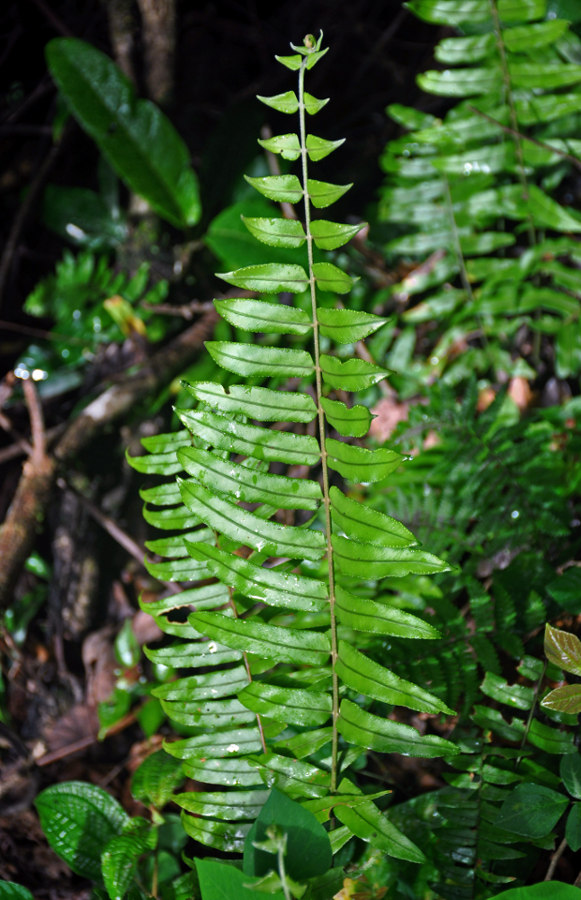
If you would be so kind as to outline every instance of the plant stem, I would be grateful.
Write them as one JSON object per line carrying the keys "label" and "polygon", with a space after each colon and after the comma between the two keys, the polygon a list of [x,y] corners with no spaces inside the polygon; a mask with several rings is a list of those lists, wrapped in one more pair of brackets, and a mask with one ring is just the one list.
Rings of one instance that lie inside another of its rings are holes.
{"label": "plant stem", "polygon": [[305,57],[299,71],[299,105],[302,176],[304,199],[305,232],[307,240],[308,270],[312,308],[314,358],[315,366],[316,401],[318,416],[318,425],[321,456],[328,571],[330,614],[332,679],[332,723],[331,792],[336,792],[338,776],[338,741],[337,720],[339,712],[339,686],[336,665],[338,653],[337,626],[335,611],[335,587],[333,549],[331,539],[331,513],[328,466],[326,448],[326,430],[324,413],[321,402],[322,392],[322,378],[320,362],[319,327],[317,312],[316,286],[313,268],[313,239],[310,227],[310,207],[307,181],[308,177],[308,157],[306,143],[304,92],[304,78],[308,57]]}
{"label": "plant stem", "polygon": [[544,881],[548,881],[552,879],[558,863],[561,857],[568,846],[567,839],[564,837],[551,857],[550,863],[545,876]]}

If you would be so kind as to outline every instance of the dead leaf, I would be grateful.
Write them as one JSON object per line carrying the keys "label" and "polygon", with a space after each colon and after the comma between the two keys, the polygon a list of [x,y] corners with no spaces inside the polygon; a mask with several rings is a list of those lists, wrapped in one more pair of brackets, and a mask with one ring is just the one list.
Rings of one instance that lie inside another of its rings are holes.
{"label": "dead leaf", "polygon": [[380,442],[385,442],[392,434],[399,422],[407,420],[409,405],[407,402],[399,402],[393,397],[388,396],[381,399],[371,411],[375,417],[371,423],[369,434]]}

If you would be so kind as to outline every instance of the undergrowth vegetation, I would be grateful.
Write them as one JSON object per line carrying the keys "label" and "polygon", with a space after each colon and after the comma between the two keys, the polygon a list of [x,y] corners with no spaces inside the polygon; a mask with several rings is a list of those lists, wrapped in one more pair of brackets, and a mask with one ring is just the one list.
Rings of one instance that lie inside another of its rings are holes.
{"label": "undergrowth vegetation", "polygon": [[[308,79],[327,51],[311,34],[278,61],[296,77],[296,88],[260,99],[282,131],[258,140],[274,175],[258,160],[234,202],[211,222],[203,240],[222,265],[223,294],[213,302],[220,319],[206,353],[181,382],[171,428],[143,439],[144,455],[128,454],[132,467],[148,477],[141,491],[150,537],[147,571],[168,589],[140,601],[163,635],[145,653],[155,725],[165,742],[137,768],[130,790],[149,815],[131,817],[108,792],[79,781],[50,785],[35,800],[46,836],[73,870],[94,882],[94,898],[252,898],[470,900],[579,899],[581,875],[574,856],[581,847],[581,759],[577,742],[581,668],[579,545],[581,321],[578,189],[581,38],[544,0],[411,0],[407,8],[427,22],[456,27],[434,50],[440,68],[418,77],[436,114],[397,104],[387,111],[407,132],[389,143],[380,161],[386,176],[366,243],[366,224],[328,220],[326,212],[351,186],[321,180],[318,168],[344,141],[315,135],[310,126],[327,101],[308,93]],[[99,343],[148,332],[152,342],[167,334],[155,311],[170,289],[167,280],[150,286],[147,266],[132,278],[111,272],[100,252],[123,242],[124,217],[115,212],[116,227],[64,262],[28,299],[30,313],[52,316],[62,334],[81,341],[69,364],[76,380]],[[122,143],[135,143],[135,121],[157,115],[127,95],[133,113],[116,139],[75,100],[74,67],[85,51],[79,42],[63,40],[49,52],[54,76],[73,111],[119,175],[165,220],[184,230],[200,219],[194,172],[140,182],[129,176]],[[92,319],[91,335],[68,325],[66,290]],[[51,366],[58,377],[69,355],[66,341],[55,346]],[[31,897],[26,889],[0,882],[0,897]],[[41,365],[43,349],[33,345],[22,369]],[[104,733],[129,707],[102,712]],[[181,143],[158,125],[182,162]],[[111,71],[88,49],[92,71]]]}

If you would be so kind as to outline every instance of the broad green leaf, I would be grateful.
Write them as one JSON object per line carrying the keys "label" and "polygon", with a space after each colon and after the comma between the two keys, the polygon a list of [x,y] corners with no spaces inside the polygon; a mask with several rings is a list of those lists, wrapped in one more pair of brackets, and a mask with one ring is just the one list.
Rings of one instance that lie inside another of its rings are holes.
{"label": "broad green leaf", "polygon": [[[245,466],[222,459],[206,451],[195,448],[183,448],[180,459],[186,472],[190,474],[201,484],[241,501],[253,503],[268,503],[279,508],[298,509],[316,509],[322,500],[322,493],[319,483],[308,479],[301,479],[267,473],[257,473]],[[191,535],[183,535],[183,540],[192,540]]]}
{"label": "broad green leaf", "polygon": [[227,670],[219,671],[213,671],[184,678],[162,684],[154,688],[152,692],[156,698],[176,702],[189,701],[201,701],[229,696],[244,688],[248,682],[248,675],[243,665],[238,665]]}
{"label": "broad green leaf", "polygon": [[222,585],[213,584],[189,589],[154,601],[146,601],[140,598],[140,608],[150,615],[154,616],[178,609],[190,606],[197,609],[215,608],[223,605],[228,599],[228,594]]}
{"label": "broad green leaf", "polygon": [[145,542],[145,545],[149,552],[155,554],[168,558],[182,558],[185,554],[185,547],[184,540],[197,541],[208,541],[213,542],[215,538],[212,532],[208,529],[201,528],[194,531],[187,532],[169,537],[165,537]]}
{"label": "broad green leaf", "polygon": [[[210,859],[202,859],[196,858],[195,862],[200,886],[204,900],[257,900],[266,896],[251,887],[252,879],[233,865],[228,863]],[[274,900],[284,900],[283,892],[279,891],[268,895]],[[236,844],[237,850],[241,851],[242,846],[238,840]],[[193,822],[189,830],[190,835],[194,829]],[[191,820],[187,815],[186,819]],[[234,832],[234,828],[229,829]]]}
{"label": "broad green leaf", "polygon": [[567,797],[545,786],[533,783],[520,783],[511,793],[502,804],[496,822],[498,826],[504,829],[534,840],[545,837],[555,826],[568,805],[569,801]]}
{"label": "broad green leaf", "polygon": [[302,223],[296,219],[252,217],[242,216],[242,220],[252,235],[262,242],[270,246],[285,248],[297,248],[304,244],[306,237]]}
{"label": "broad green leaf", "polygon": [[332,700],[329,694],[295,688],[287,688],[259,682],[255,680],[250,683],[238,696],[241,702],[249,709],[258,714],[293,725],[304,726],[323,726],[331,716],[332,708]]}
{"label": "broad green leaf", "polygon": [[269,793],[262,789],[251,790],[231,792],[223,791],[213,792],[195,791],[174,795],[174,801],[185,810],[190,813],[234,821],[255,819],[266,801]]}
{"label": "broad green leaf", "polygon": [[217,382],[197,382],[193,384],[183,383],[187,391],[214,411],[227,414],[240,414],[263,421],[275,421],[310,422],[316,417],[316,407],[311,396],[305,394],[277,391],[267,388],[242,385],[231,385],[227,390]]}
{"label": "broad green leaf", "polygon": [[337,726],[339,731],[347,741],[365,748],[385,753],[397,752],[409,756],[431,758],[450,755],[458,752],[456,744],[434,735],[421,735],[413,727],[380,717],[367,712],[345,698],[341,703]]}
{"label": "broad green leaf", "polygon": [[216,363],[222,367],[239,375],[251,376],[267,376],[306,377],[311,374],[314,369],[314,364],[309,353],[300,349],[277,347],[264,347],[252,344],[223,341],[209,341],[204,345]]}
{"label": "broad green leaf", "polygon": [[367,434],[372,417],[370,411],[365,407],[360,405],[356,405],[350,408],[340,401],[336,401],[321,397],[321,404],[325,414],[325,417],[330,426],[336,429],[342,436],[357,437],[362,437]]}
{"label": "broad green leaf", "polygon": [[288,134],[277,135],[267,139],[258,139],[258,144],[265,149],[273,153],[280,154],[284,159],[288,159],[293,161],[299,158],[301,151],[299,139],[295,133],[286,133]]}
{"label": "broad green leaf", "polygon": [[73,38],[57,38],[47,44],[46,55],[50,71],[68,105],[83,128],[97,144],[101,152],[130,189],[143,197],[157,213],[178,228],[197,224],[201,213],[197,178],[191,167],[187,148],[165,115],[152,102],[137,99],[132,84],[110,58],[86,42]]}
{"label": "broad green leaf", "polygon": [[258,551],[273,556],[318,560],[323,556],[326,548],[326,541],[322,532],[307,529],[294,526],[285,526],[275,522],[266,521],[254,514],[226,500],[216,496],[201,485],[191,482],[182,482],[183,500],[189,508],[204,519],[210,527],[243,545],[252,547]]}
{"label": "broad green leaf", "polygon": [[334,309],[322,308],[317,311],[317,316],[320,327],[321,334],[332,339],[338,343],[354,343],[363,339],[374,332],[386,323],[388,319],[361,311],[346,309]]}
{"label": "broad green leaf", "polygon": [[316,753],[323,747],[331,742],[332,736],[332,727],[327,727],[314,730],[312,729],[298,734],[292,737],[280,740],[275,744],[275,748],[290,752],[294,756],[298,759],[303,759]]}
{"label": "broad green leaf", "polygon": [[430,553],[417,549],[382,547],[378,545],[359,542],[333,534],[332,542],[335,559],[341,571],[350,576],[366,579],[379,579],[387,577],[402,577],[409,574],[429,574],[446,571],[450,569],[447,563]]}
{"label": "broad green leaf", "polygon": [[207,569],[203,566],[197,565],[190,559],[185,558],[181,559],[175,559],[158,562],[154,562],[148,559],[144,562],[149,573],[154,577],[164,581],[173,582],[179,582],[196,581],[207,577]]}
{"label": "broad green leaf", "polygon": [[428,128],[437,123],[438,121],[435,116],[415,109],[399,103],[389,104],[386,110],[387,115],[407,130],[412,130]]}
{"label": "broad green leaf", "polygon": [[113,837],[108,843],[103,853],[101,862],[103,880],[109,897],[118,898],[124,897],[134,881],[138,861],[141,856],[151,852],[155,847],[158,832],[146,823],[150,831],[143,833],[127,833]]}
{"label": "broad green leaf", "polygon": [[267,264],[247,266],[227,273],[215,273],[221,278],[228,283],[247,290],[262,292],[268,294],[274,294],[282,292],[301,293],[308,289],[309,281],[305,271],[301,266],[292,264],[272,264]]}
{"label": "broad green leaf", "polygon": [[442,96],[453,97],[465,97],[473,95],[494,94],[500,90],[502,85],[502,75],[500,69],[494,68],[481,68],[475,67],[463,69],[447,69],[442,71],[428,70],[418,75],[416,80],[420,88],[426,92]]}
{"label": "broad green leaf", "polygon": [[327,207],[333,204],[349,190],[352,184],[340,185],[320,181],[312,179],[307,179],[307,192],[310,200],[313,206],[318,209]]}
{"label": "broad green leaf", "polygon": [[410,682],[401,678],[352,647],[344,641],[339,641],[339,656],[336,666],[336,671],[342,682],[357,693],[389,704],[432,714],[444,713],[453,715],[454,711],[433,694]]}
{"label": "broad green leaf", "polygon": [[210,758],[198,759],[192,758],[181,762],[184,775],[196,781],[211,784],[217,784],[223,787],[257,787],[261,786],[261,780],[256,768],[245,758],[226,759],[222,758]]}
{"label": "broad green leaf", "polygon": [[389,370],[363,360],[351,358],[343,362],[337,358],[326,354],[321,354],[320,361],[323,380],[326,386],[337,390],[356,391],[364,389],[377,383],[390,374]]}
{"label": "broad green leaf", "polygon": [[296,175],[287,174],[285,175],[275,175],[252,177],[244,174],[245,180],[261,194],[269,199],[279,202],[288,202],[293,204],[299,202],[303,196],[303,191],[301,183]]}
{"label": "broad green leaf", "polygon": [[425,861],[424,854],[410,839],[392,824],[385,813],[380,812],[372,801],[358,801],[355,805],[339,804],[334,809],[335,817],[349,828],[350,832],[395,859],[400,859],[419,864]]}
{"label": "broad green leaf", "polygon": [[167,509],[152,510],[146,506],[143,509],[143,516],[146,522],[162,530],[185,529],[193,528],[200,523],[200,519],[192,514],[185,506],[181,506]]}
{"label": "broad green leaf", "polygon": [[330,780],[330,774],[326,771],[301,760],[269,752],[257,757],[250,758],[248,762],[253,769],[255,774],[259,772],[262,778],[268,787],[276,787],[292,798],[317,797],[327,796],[329,792]]}
{"label": "broad green leaf", "polygon": [[124,831],[130,820],[120,804],[103,789],[85,782],[71,781],[53,785],[45,789],[37,796],[35,803],[44,833],[50,845],[75,873],[99,883],[101,879],[101,856],[110,840]]}
{"label": "broad green leaf", "polygon": [[341,139],[334,141],[329,140],[318,137],[312,134],[308,134],[306,138],[306,148],[310,161],[318,161],[324,158],[344,143],[345,139]]}
{"label": "broad green leaf", "polygon": [[257,99],[266,105],[280,112],[291,114],[296,113],[299,107],[298,99],[294,91],[288,91],[283,93],[269,97],[257,95]]}
{"label": "broad green leaf", "polygon": [[345,534],[361,540],[379,544],[390,547],[408,547],[417,543],[415,537],[401,522],[362,503],[344,495],[336,486],[331,486],[330,493],[333,524],[341,528]]}
{"label": "broad green leaf", "polygon": [[25,888],[13,882],[0,881],[0,900],[34,900],[33,895]]}
{"label": "broad green leaf", "polygon": [[581,803],[574,803],[571,807],[566,824],[565,836],[568,844],[572,851],[576,853],[581,849]]}
{"label": "broad green leaf", "polygon": [[340,224],[321,219],[317,219],[310,222],[310,230],[316,245],[319,249],[326,250],[333,250],[345,244],[354,237],[363,228],[365,223],[361,223],[354,225]]}
{"label": "broad green leaf", "polygon": [[[214,414],[206,410],[179,411],[178,414],[185,425],[202,441],[219,449],[242,454],[262,460],[301,464],[316,465],[320,457],[318,442],[311,435],[299,435],[274,429],[240,423],[221,415]],[[253,473],[249,470],[250,478]],[[257,480],[259,475],[255,473]]]}
{"label": "broad green leaf", "polygon": [[349,276],[336,266],[327,262],[313,263],[312,268],[316,283],[322,291],[332,292],[342,294],[348,293],[352,288],[355,280]]}
{"label": "broad green leaf", "polygon": [[509,52],[523,52],[528,53],[532,50],[554,43],[568,30],[569,23],[562,19],[554,19],[549,21],[514,27],[503,31],[503,40]]}
{"label": "broad green leaf", "polygon": [[[490,7],[487,0],[410,0],[404,5],[421,18],[432,23],[449,25],[460,25],[464,23],[490,23]],[[546,12],[547,0],[498,0],[498,11],[501,19],[506,22],[520,22],[543,18]]]}
{"label": "broad green leaf", "polygon": [[556,63],[520,62],[513,62],[509,61],[509,69],[511,81],[514,86],[531,90],[538,89],[549,90],[579,83],[581,79],[581,66],[562,62]]}
{"label": "broad green leaf", "polygon": [[180,759],[201,758],[203,759],[207,757],[218,758],[222,757],[227,758],[244,756],[251,753],[260,753],[263,749],[259,732],[257,727],[246,727],[244,728],[202,734],[182,740],[165,743],[164,748],[169,754]]}
{"label": "broad green leaf", "polygon": [[274,568],[263,568],[255,565],[250,561],[208,545],[191,544],[187,547],[196,559],[203,560],[210,573],[241,593],[251,598],[265,602],[272,606],[314,612],[324,610],[328,602],[326,586],[324,582],[289,573],[279,572]]}
{"label": "broad green leaf", "polygon": [[581,684],[573,684],[559,687],[549,692],[541,701],[541,705],[549,709],[553,709],[557,711],[572,714],[578,714],[581,710]]}
{"label": "broad green leaf", "polygon": [[[495,37],[493,33],[466,37],[452,37],[441,40],[435,50],[435,58],[440,62],[453,65],[464,63],[472,63],[482,60],[494,53],[496,49]],[[506,31],[503,35],[506,41]]]}
{"label": "broad green leaf", "polygon": [[581,676],[581,642],[577,636],[559,629],[547,624],[545,629],[544,648],[548,660],[560,668],[577,676]]}
{"label": "broad green leaf", "polygon": [[153,662],[173,668],[200,668],[210,665],[215,665],[238,661],[242,658],[239,652],[225,645],[221,645],[211,640],[205,641],[189,641],[181,644],[173,642],[167,646],[159,648],[144,647],[144,655]]}
{"label": "broad green leaf", "polygon": [[304,94],[304,102],[306,111],[310,115],[315,115],[329,102],[327,98],[321,99],[316,97],[305,91]]}
{"label": "broad green leaf", "polygon": [[337,585],[335,605],[338,618],[345,625],[359,631],[381,634],[387,634],[404,638],[432,639],[440,636],[439,632],[428,623],[419,618],[396,607],[350,594]]}
{"label": "broad green leaf", "polygon": [[195,701],[182,701],[178,703],[170,701],[160,701],[164,712],[176,723],[198,731],[202,730],[206,733],[212,729],[241,727],[255,723],[255,715],[244,707],[237,699],[231,698],[224,700],[210,700],[205,702]]}
{"label": "broad green leaf", "polygon": [[394,451],[382,448],[375,450],[370,450],[335,440],[327,437],[326,444],[327,462],[331,469],[339,472],[342,476],[354,482],[363,482],[367,483],[381,481],[394,471],[401,464],[403,457]]}
{"label": "broad green leaf", "polygon": [[220,315],[233,326],[250,332],[302,334],[308,334],[312,327],[310,319],[303,310],[281,304],[271,303],[259,300],[242,299],[215,300],[214,304]]}
{"label": "broad green leaf", "polygon": [[[250,823],[232,822],[221,822],[217,820],[201,817],[192,816],[183,811],[181,815],[181,823],[186,833],[193,839],[204,845],[224,852],[242,854],[245,838],[250,828]],[[232,869],[240,874],[231,882],[227,882],[227,894],[222,893],[212,894],[213,886],[205,888],[208,897],[222,900],[235,896],[243,900],[259,900],[255,892],[241,893],[244,889],[242,885],[248,883],[246,879],[238,870]],[[196,859],[196,863],[208,863],[213,861]],[[278,895],[277,900],[284,900],[283,895]],[[220,891],[224,882],[219,882]],[[232,886],[234,887],[233,893],[229,893]]]}
{"label": "broad green leaf", "polygon": [[578,751],[577,753],[568,754],[561,759],[560,768],[560,776],[568,793],[577,800],[581,800],[581,756]]}
{"label": "broad green leaf", "polygon": [[544,881],[537,884],[520,888],[516,888],[505,891],[498,895],[505,900],[581,900],[581,890],[571,885],[555,881]]}
{"label": "broad green leaf", "polygon": [[232,619],[219,613],[207,612],[200,612],[191,614],[190,619],[195,628],[206,633],[209,637],[246,652],[261,655],[266,658],[292,663],[315,665],[323,664],[327,661],[330,651],[329,638],[325,635],[317,632],[303,631],[265,624],[255,619]]}
{"label": "broad green leaf", "polygon": [[550,121],[570,114],[578,110],[578,93],[562,93],[560,94],[548,94],[539,96],[535,95],[529,97],[515,98],[515,110],[519,123],[523,125],[532,125]]}
{"label": "broad green leaf", "polygon": [[528,711],[534,705],[535,697],[533,689],[524,685],[516,684],[510,685],[501,677],[491,672],[486,672],[485,678],[480,688],[484,694],[501,703],[520,709]]}
{"label": "broad green leaf", "polygon": [[181,763],[161,749],[154,752],[147,757],[134,772],[131,782],[131,791],[134,798],[146,804],[151,804],[160,811],[172,797],[174,790],[181,785],[184,779]]}
{"label": "broad green leaf", "polygon": [[255,845],[267,839],[269,830],[273,825],[286,834],[285,868],[291,878],[302,881],[320,875],[327,871],[333,862],[329,837],[325,829],[308,809],[274,788],[271,793],[246,840],[244,854],[243,869],[246,874],[259,876],[264,875],[273,867],[273,856]]}

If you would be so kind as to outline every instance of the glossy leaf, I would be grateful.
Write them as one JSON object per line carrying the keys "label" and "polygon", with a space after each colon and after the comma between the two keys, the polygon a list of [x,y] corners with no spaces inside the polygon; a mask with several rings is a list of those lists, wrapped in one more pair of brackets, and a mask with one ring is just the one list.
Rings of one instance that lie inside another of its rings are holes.
{"label": "glossy leaf", "polygon": [[385,753],[395,752],[409,756],[433,758],[458,753],[457,747],[451,742],[434,735],[421,735],[412,727],[368,713],[349,700],[345,699],[341,702],[338,729],[345,739],[354,744],[358,744],[363,747]]}
{"label": "glossy leaf", "polygon": [[559,687],[549,692],[541,701],[541,705],[549,709],[553,709],[557,711],[577,715],[581,710],[581,684],[573,684]]}
{"label": "glossy leaf", "polygon": [[232,285],[252,291],[257,291],[269,294],[274,294],[282,292],[301,293],[307,289],[309,282],[306,272],[301,266],[285,264],[264,264],[244,267],[231,272],[223,273],[217,273],[220,278]]}
{"label": "glossy leaf", "polygon": [[336,486],[332,486],[330,490],[333,524],[341,529],[345,535],[350,535],[360,540],[367,541],[390,547],[408,547],[417,543],[413,534],[399,521],[343,494]]}
{"label": "glossy leaf", "polygon": [[325,262],[313,264],[312,268],[316,283],[321,290],[334,293],[345,294],[349,292],[352,288],[354,280],[335,265]]}
{"label": "glossy leaf", "polygon": [[367,434],[371,420],[371,413],[365,406],[357,405],[349,408],[342,401],[336,401],[322,397],[321,403],[326,419],[330,426],[336,429],[342,436],[358,437],[362,437]]}
{"label": "glossy leaf", "polygon": [[408,838],[391,823],[385,814],[380,812],[371,800],[351,806],[345,804],[337,805],[334,810],[336,817],[348,827],[350,832],[388,854],[395,859],[401,859],[418,864],[423,862],[425,858],[421,850]]}
{"label": "glossy leaf", "polygon": [[327,156],[344,143],[345,139],[341,139],[333,141],[321,138],[309,133],[306,138],[306,147],[309,159],[312,161],[319,161]]}
{"label": "glossy leaf", "polygon": [[242,216],[242,220],[252,235],[262,242],[270,246],[285,248],[289,247],[294,248],[302,246],[306,239],[305,231],[301,222],[297,219],[250,217]]}
{"label": "glossy leaf", "polygon": [[290,724],[301,726],[320,726],[325,724],[331,716],[332,708],[332,703],[330,694],[293,688],[286,688],[259,682],[253,680],[239,695],[240,701],[249,709],[258,714]]}
{"label": "glossy leaf", "polygon": [[[200,886],[203,893],[204,900],[226,900],[226,898],[237,898],[237,900],[256,900],[264,895],[252,888],[252,879],[233,865],[212,859],[201,859],[197,858],[195,862]],[[270,894],[273,900],[284,900],[284,894],[280,891]],[[236,842],[237,850],[242,850],[243,844]],[[194,823],[190,823],[190,835],[194,829]],[[192,817],[186,817],[189,821]]]}
{"label": "glossy leaf", "polygon": [[217,364],[229,371],[251,377],[256,376],[275,376],[284,374],[292,376],[305,377],[312,373],[314,365],[310,354],[303,350],[278,347],[263,347],[251,344],[239,344],[234,342],[220,341],[206,342],[206,348]]}
{"label": "glossy leaf", "polygon": [[104,884],[110,897],[123,897],[129,889],[134,879],[139,858],[154,849],[158,833],[145,822],[148,830],[142,829],[141,833],[127,833],[111,838],[102,856],[102,871]]}
{"label": "glossy leaf", "polygon": [[537,839],[549,834],[560,818],[569,802],[567,797],[545,786],[533,783],[521,783],[515,788],[503,803],[496,823],[502,828],[531,839]]}
{"label": "glossy leaf", "polygon": [[181,484],[185,504],[207,521],[208,525],[233,540],[273,556],[281,555],[316,560],[322,556],[326,548],[326,542],[323,533],[294,526],[286,526],[273,522],[264,521],[255,514],[217,496],[205,488],[190,481]]}
{"label": "glossy leaf", "polygon": [[370,450],[341,442],[329,437],[326,441],[326,450],[329,466],[346,478],[354,482],[376,482],[384,479],[396,469],[402,462],[402,456],[394,451],[381,448],[377,450]]}
{"label": "glossy leaf", "polygon": [[0,900],[34,900],[33,895],[25,888],[13,882],[1,881],[0,884]]}
{"label": "glossy leaf", "polygon": [[312,179],[307,179],[307,190],[310,201],[316,209],[325,208],[333,204],[345,194],[353,184],[339,185]]}
{"label": "glossy leaf", "polygon": [[309,763],[290,757],[269,752],[258,757],[250,758],[249,763],[255,773],[259,773],[269,787],[275,786],[291,798],[318,797],[326,796],[329,792],[329,773]]}
{"label": "glossy leaf", "polygon": [[245,180],[261,194],[269,199],[279,202],[297,203],[303,198],[303,190],[300,182],[296,175],[275,175],[252,177],[245,175]]}
{"label": "glossy leaf", "polygon": [[350,240],[364,227],[364,223],[354,225],[340,224],[322,219],[317,219],[310,222],[310,228],[315,244],[319,249],[326,250],[333,250],[346,244]]}
{"label": "glossy leaf", "polygon": [[180,786],[184,779],[181,768],[181,764],[162,750],[158,750],[148,756],[134,772],[131,783],[131,791],[133,796],[144,803],[153,805],[156,809],[161,810],[170,799],[175,789]]}
{"label": "glossy leaf", "polygon": [[67,103],[83,128],[95,141],[107,160],[132,191],[144,197],[156,212],[178,228],[198,223],[201,212],[197,178],[191,168],[187,148],[165,115],[151,102],[137,99],[132,84],[109,58],[86,42],[73,38],[56,38],[47,45],[46,54],[50,71]]}
{"label": "glossy leaf", "polygon": [[291,114],[297,112],[299,106],[297,97],[294,91],[286,91],[286,92],[268,97],[257,95],[257,99],[266,105],[280,112]]}
{"label": "glossy leaf", "polygon": [[354,343],[363,339],[373,333],[389,320],[365,312],[348,309],[329,309],[321,308],[317,314],[321,333],[339,343]]}
{"label": "glossy leaf", "polygon": [[573,803],[569,812],[566,823],[565,835],[568,844],[573,852],[578,852],[581,847],[581,803]]}
{"label": "glossy leaf", "polygon": [[41,792],[37,797],[35,803],[44,833],[51,846],[75,873],[97,882],[101,882],[101,856],[110,840],[124,831],[130,821],[128,816],[118,802],[100,787],[83,782],[71,781],[52,785]]}
{"label": "glossy leaf", "polygon": [[280,572],[276,569],[259,567],[249,561],[208,545],[188,544],[189,551],[196,559],[203,560],[208,569],[213,575],[247,596],[267,603],[272,606],[314,612],[324,609],[328,601],[326,588],[323,582],[290,573]]}
{"label": "glossy leaf", "polygon": [[[357,693],[390,704],[433,714],[441,713],[454,714],[452,710],[437,697],[426,690],[396,675],[355,649],[342,640],[339,644],[339,657],[336,670],[343,683]],[[401,634],[405,637],[414,637],[413,630],[411,634]]]}
{"label": "glossy leaf", "polygon": [[321,354],[320,360],[323,379],[326,386],[334,389],[352,391],[362,390],[382,380],[390,374],[389,370],[363,360],[351,358],[343,362],[336,357],[325,354]]}
{"label": "glossy leaf", "polygon": [[200,629],[210,637],[225,643],[236,649],[242,648],[244,651],[289,663],[324,664],[328,657],[330,650],[328,638],[324,635],[317,632],[300,632],[287,628],[265,624],[251,619],[232,619],[219,613],[199,612],[191,615],[190,620],[195,627]]}
{"label": "glossy leaf", "polygon": [[[180,460],[186,472],[192,475],[198,482],[241,501],[252,503],[268,503],[279,508],[292,509],[316,509],[323,497],[319,483],[306,479],[299,479],[265,473],[258,474],[246,466],[229,462],[203,450],[195,448],[184,448],[180,452]],[[183,535],[184,540],[192,540],[191,535]]]}
{"label": "glossy leaf", "polygon": [[556,665],[560,668],[575,675],[581,675],[581,642],[577,636],[559,629],[547,624],[545,630],[544,650],[548,660]]}
{"label": "glossy leaf", "polygon": [[193,384],[184,383],[184,387],[197,399],[215,411],[224,414],[240,414],[263,421],[278,421],[283,413],[287,417],[285,421],[302,422],[310,422],[316,417],[316,407],[312,398],[308,394],[284,393],[284,408],[281,408],[281,392],[266,388],[241,385],[232,385],[226,390],[221,384],[213,382],[197,382]]}
{"label": "glossy leaf", "polygon": [[282,305],[261,301],[245,299],[234,299],[230,300],[215,300],[214,304],[220,315],[233,326],[251,332],[256,332],[286,334],[307,334],[311,331],[312,327],[309,317],[302,310]]}
{"label": "glossy leaf", "polygon": [[343,624],[356,630],[372,633],[385,634],[406,638],[431,639],[439,637],[439,632],[428,623],[419,618],[396,607],[391,607],[386,604],[371,600],[358,597],[347,592],[339,586],[336,589],[336,609],[338,617]]}
{"label": "glossy leaf", "polygon": [[265,149],[273,153],[280,154],[284,159],[295,160],[299,158],[301,150],[299,139],[297,135],[293,133],[289,133],[271,137],[267,139],[258,139],[258,143]]}
{"label": "glossy leaf", "polygon": [[578,752],[564,756],[561,760],[560,767],[560,775],[567,791],[574,799],[581,800],[581,756]]}

